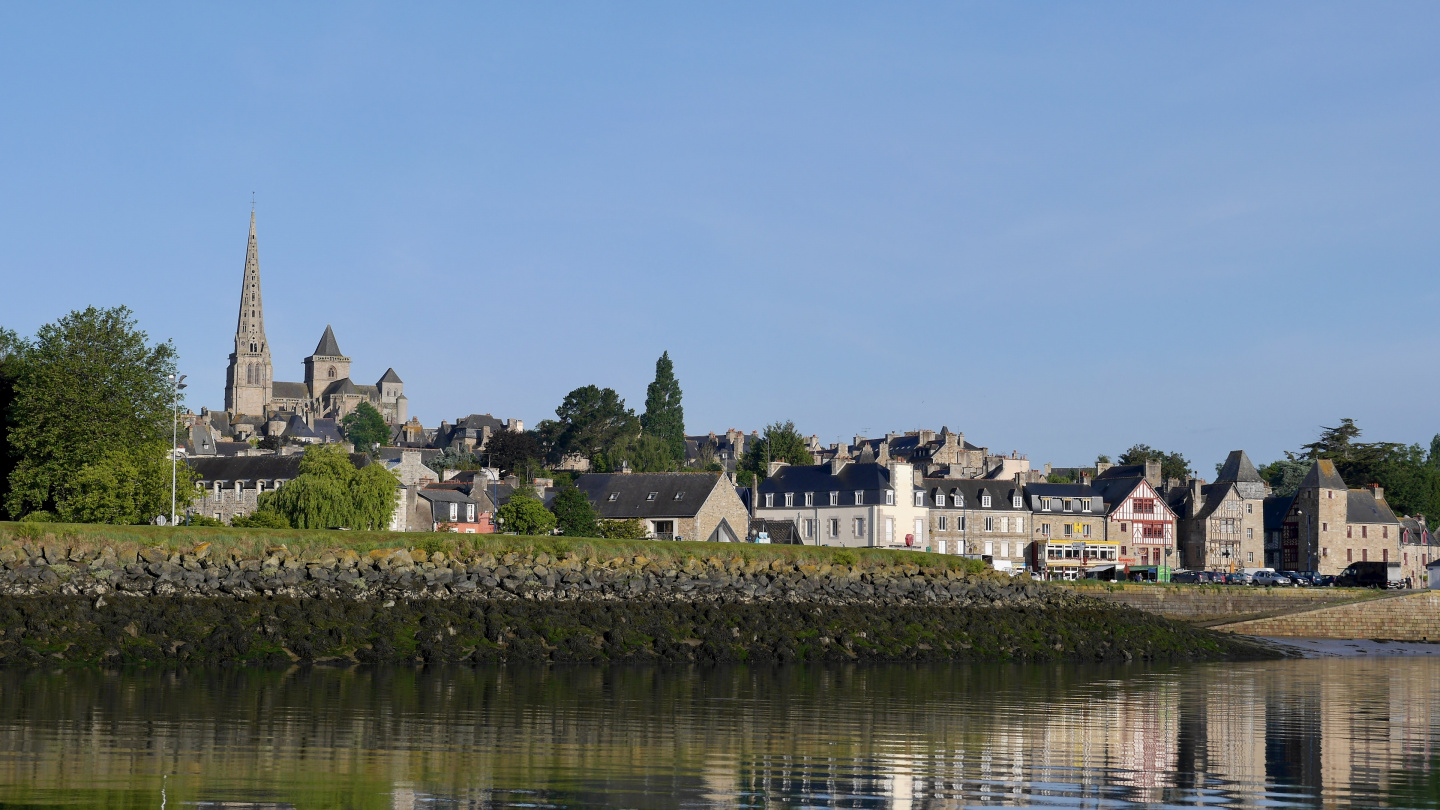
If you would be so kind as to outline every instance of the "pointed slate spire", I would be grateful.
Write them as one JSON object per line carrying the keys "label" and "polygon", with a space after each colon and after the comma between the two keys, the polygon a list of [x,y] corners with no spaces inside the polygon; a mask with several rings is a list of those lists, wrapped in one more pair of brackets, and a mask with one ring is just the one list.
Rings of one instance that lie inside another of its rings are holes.
{"label": "pointed slate spire", "polygon": [[1300,489],[1315,488],[1344,490],[1348,487],[1339,474],[1334,462],[1327,459],[1320,459],[1315,461],[1310,470],[1300,484]]}
{"label": "pointed slate spire", "polygon": [[1256,483],[1261,483],[1263,480],[1243,449],[1229,452],[1229,454],[1216,479],[1217,483],[1243,482]]}
{"label": "pointed slate spire", "polygon": [[316,356],[323,356],[336,357],[343,356],[339,348],[331,326],[328,323],[325,331],[316,348],[313,354]]}

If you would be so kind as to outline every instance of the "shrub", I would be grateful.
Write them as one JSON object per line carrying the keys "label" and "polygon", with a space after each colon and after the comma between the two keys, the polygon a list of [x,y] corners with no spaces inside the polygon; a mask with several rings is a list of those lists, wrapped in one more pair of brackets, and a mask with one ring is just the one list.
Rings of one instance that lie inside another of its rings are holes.
{"label": "shrub", "polygon": [[222,520],[196,513],[198,514],[188,515],[185,520],[185,525],[193,527],[222,527],[226,525]]}
{"label": "shrub", "polygon": [[292,528],[289,522],[282,514],[262,509],[247,516],[243,516],[232,519],[231,526],[239,528],[287,529]]}
{"label": "shrub", "polygon": [[645,539],[649,537],[649,530],[644,520],[637,518],[626,520],[604,520],[599,522],[599,534],[606,539],[615,539],[630,540]]}

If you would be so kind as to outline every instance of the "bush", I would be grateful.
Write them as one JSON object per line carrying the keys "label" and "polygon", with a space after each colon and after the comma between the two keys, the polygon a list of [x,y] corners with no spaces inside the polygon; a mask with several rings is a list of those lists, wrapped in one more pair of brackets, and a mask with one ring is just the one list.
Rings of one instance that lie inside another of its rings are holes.
{"label": "bush", "polygon": [[858,557],[855,552],[848,550],[836,551],[833,558],[836,564],[847,565],[855,565],[858,561]]}
{"label": "bush", "polygon": [[599,522],[598,526],[600,536],[607,539],[633,540],[649,538],[649,530],[644,520],[637,518],[628,520],[604,520]]}
{"label": "bush", "polygon": [[185,525],[193,527],[222,527],[226,525],[223,521],[197,513],[197,514],[188,515],[185,520]]}
{"label": "bush", "polygon": [[234,518],[230,525],[239,528],[287,529],[292,528],[287,519],[278,513],[266,510],[259,510],[249,515]]}
{"label": "bush", "polygon": [[57,518],[53,513],[42,510],[27,513],[27,514],[20,518],[20,522],[29,523],[40,523],[57,522]]}

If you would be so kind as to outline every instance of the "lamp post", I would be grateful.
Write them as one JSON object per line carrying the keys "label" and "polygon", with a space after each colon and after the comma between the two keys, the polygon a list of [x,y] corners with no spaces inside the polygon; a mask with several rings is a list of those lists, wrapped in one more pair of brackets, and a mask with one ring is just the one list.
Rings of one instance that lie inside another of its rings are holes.
{"label": "lamp post", "polygon": [[183,382],[187,375],[168,374],[166,378],[172,382],[172,443],[170,453],[172,457],[172,492],[170,516],[170,525],[175,525],[176,519],[176,487],[178,460],[176,449],[178,441],[178,392],[187,387]]}

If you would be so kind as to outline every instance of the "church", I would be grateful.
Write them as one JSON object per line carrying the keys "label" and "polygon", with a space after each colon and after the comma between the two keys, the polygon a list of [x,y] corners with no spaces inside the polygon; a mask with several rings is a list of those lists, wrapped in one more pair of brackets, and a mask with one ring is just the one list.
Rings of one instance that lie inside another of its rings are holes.
{"label": "church", "polygon": [[232,422],[287,422],[296,417],[311,423],[316,419],[340,419],[354,410],[362,402],[367,402],[378,410],[390,425],[402,424],[408,419],[407,402],[400,377],[390,367],[374,385],[356,384],[351,378],[351,359],[343,354],[331,327],[327,325],[313,353],[304,359],[304,382],[274,381],[270,349],[265,332],[256,232],[255,215],[252,211],[234,349],[230,355],[225,394],[225,408]]}

